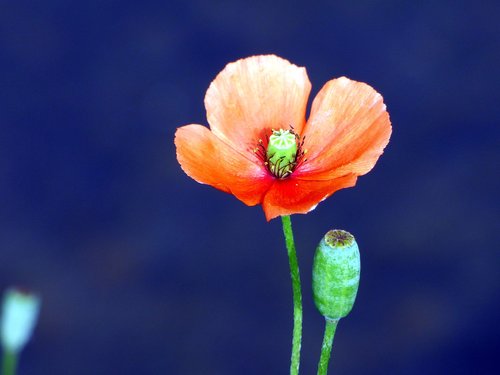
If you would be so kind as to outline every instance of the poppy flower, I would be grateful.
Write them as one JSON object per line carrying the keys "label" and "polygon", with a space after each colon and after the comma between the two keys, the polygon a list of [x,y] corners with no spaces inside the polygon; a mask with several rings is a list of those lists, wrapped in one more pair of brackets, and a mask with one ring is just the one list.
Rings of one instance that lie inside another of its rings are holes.
{"label": "poppy flower", "polygon": [[248,57],[229,64],[220,72],[208,88],[204,101],[210,128],[196,124],[187,125],[177,129],[175,139],[178,160],[185,173],[199,183],[207,184],[232,195],[249,206],[261,204],[268,221],[278,216],[310,212],[320,202],[340,189],[354,186],[358,176],[366,174],[372,169],[390,138],[391,124],[382,96],[367,84],[354,81],[344,77],[333,79],[326,83],[313,100],[309,117],[306,122],[306,109],[311,87],[305,68],[299,67],[282,58],[272,55]]}

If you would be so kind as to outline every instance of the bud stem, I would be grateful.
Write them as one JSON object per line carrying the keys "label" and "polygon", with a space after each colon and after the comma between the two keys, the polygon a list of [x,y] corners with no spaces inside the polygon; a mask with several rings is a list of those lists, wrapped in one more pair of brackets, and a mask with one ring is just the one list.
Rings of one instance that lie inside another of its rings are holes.
{"label": "bud stem", "polygon": [[17,355],[16,353],[5,348],[4,349],[3,356],[2,371],[2,375],[15,375],[16,371],[17,363]]}
{"label": "bud stem", "polygon": [[327,318],[326,322],[324,335],[320,358],[318,366],[318,370],[317,375],[326,375],[328,370],[328,366],[330,358],[333,341],[339,319],[332,320]]}
{"label": "bud stem", "polygon": [[282,223],[289,260],[290,271],[291,275],[293,295],[294,315],[294,321],[292,347],[290,371],[290,375],[298,375],[300,362],[300,356],[302,332],[302,303],[301,286],[299,270],[290,216],[282,216]]}

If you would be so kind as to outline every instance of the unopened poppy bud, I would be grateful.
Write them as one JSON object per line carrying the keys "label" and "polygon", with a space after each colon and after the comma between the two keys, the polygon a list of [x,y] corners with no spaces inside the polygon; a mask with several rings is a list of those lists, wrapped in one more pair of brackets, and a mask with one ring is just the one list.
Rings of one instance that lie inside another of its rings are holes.
{"label": "unopened poppy bud", "polygon": [[12,353],[17,353],[22,349],[32,336],[33,330],[37,320],[40,306],[40,298],[36,295],[32,293],[16,289],[9,289],[4,293],[1,323],[1,338],[4,349]]}
{"label": "unopened poppy bud", "polygon": [[314,259],[312,276],[313,280],[312,284],[314,299],[317,308],[324,317],[331,320],[337,320],[346,316],[351,310],[354,304],[359,284],[360,272],[360,256],[358,246],[353,236],[348,232],[341,230],[330,230],[323,238],[317,247]]}
{"label": "unopened poppy bud", "polygon": [[279,131],[273,130],[273,134],[269,137],[269,141],[266,153],[270,171],[275,175],[281,179],[291,173],[295,164],[297,152],[297,136],[293,131],[280,129]]}

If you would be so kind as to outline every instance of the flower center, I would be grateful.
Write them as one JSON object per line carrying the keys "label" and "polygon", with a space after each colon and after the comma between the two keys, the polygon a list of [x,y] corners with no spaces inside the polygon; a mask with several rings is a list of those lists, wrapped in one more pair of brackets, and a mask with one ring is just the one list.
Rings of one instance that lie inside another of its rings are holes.
{"label": "flower center", "polygon": [[305,137],[302,137],[295,132],[291,125],[289,130],[280,129],[278,130],[272,130],[271,136],[266,136],[265,140],[259,138],[257,147],[252,150],[262,162],[269,172],[279,179],[283,179],[289,176],[299,165],[307,160],[305,156],[308,150],[304,148],[304,141]]}
{"label": "flower center", "polygon": [[297,142],[297,136],[293,131],[280,129],[278,130],[273,130],[271,137],[270,135],[266,153],[266,157],[270,172],[279,178],[283,178],[289,175],[293,170],[296,164],[296,159],[298,147]]}

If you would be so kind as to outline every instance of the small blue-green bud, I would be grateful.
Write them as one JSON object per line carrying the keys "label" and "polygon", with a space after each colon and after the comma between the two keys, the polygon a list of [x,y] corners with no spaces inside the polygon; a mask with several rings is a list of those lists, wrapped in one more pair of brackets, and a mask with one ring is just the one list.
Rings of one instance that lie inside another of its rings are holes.
{"label": "small blue-green bud", "polygon": [[293,131],[280,129],[281,130],[273,130],[273,134],[269,137],[269,141],[266,152],[266,156],[269,169],[276,177],[281,178],[285,177],[292,172],[295,164],[298,146],[297,145],[297,136]]}
{"label": "small blue-green bud", "polygon": [[31,337],[38,317],[40,305],[40,298],[35,294],[21,290],[15,289],[9,289],[4,293],[0,329],[2,346],[8,351],[12,353],[19,353]]}
{"label": "small blue-green bud", "polygon": [[354,304],[359,284],[360,272],[360,256],[358,246],[353,236],[348,232],[341,230],[329,230],[320,242],[315,252],[312,275],[313,279],[312,283],[314,300],[317,308],[324,317],[331,320],[337,320],[348,315]]}

